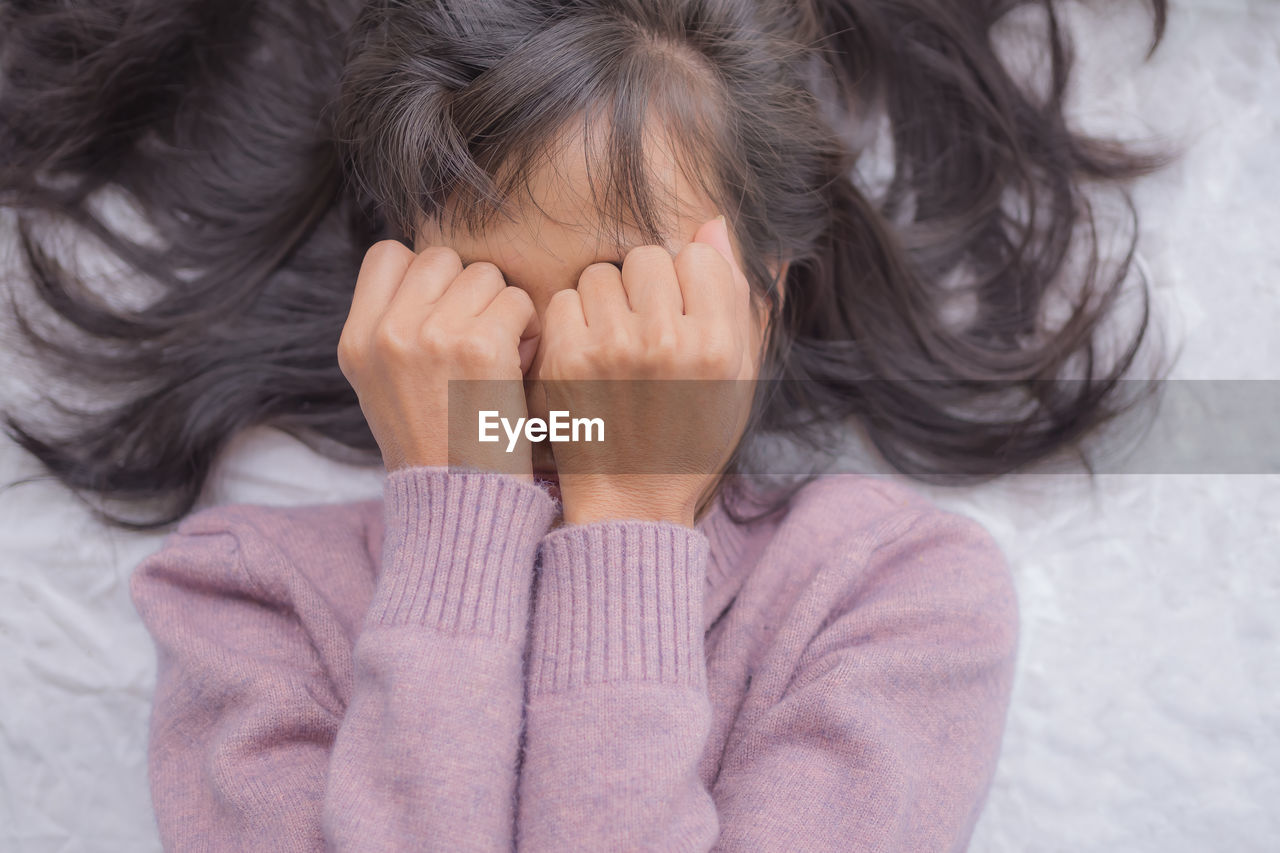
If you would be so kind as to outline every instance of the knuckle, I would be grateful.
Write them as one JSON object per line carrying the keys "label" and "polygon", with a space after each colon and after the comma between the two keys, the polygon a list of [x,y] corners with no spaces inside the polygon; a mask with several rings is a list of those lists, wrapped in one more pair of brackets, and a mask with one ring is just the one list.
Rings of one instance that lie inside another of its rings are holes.
{"label": "knuckle", "polygon": [[616,366],[617,356],[617,349],[606,344],[598,344],[583,346],[564,354],[564,359],[567,364],[571,376],[577,378],[585,378],[603,369],[606,373]]}
{"label": "knuckle", "polygon": [[620,279],[620,271],[616,265],[606,262],[595,262],[586,267],[579,277],[579,286],[595,287]]}
{"label": "knuckle", "polygon": [[708,341],[699,351],[697,359],[698,367],[702,372],[714,374],[722,374],[736,367],[736,352],[730,344],[722,338],[718,338]]}
{"label": "knuckle", "polygon": [[381,357],[391,360],[398,360],[407,357],[415,348],[414,335],[409,332],[396,323],[385,322],[380,325],[374,334],[373,343],[373,348]]}
{"label": "knuckle", "polygon": [[428,322],[422,325],[417,334],[417,347],[426,355],[437,357],[447,355],[452,347],[451,335],[436,323]]}
{"label": "knuckle", "polygon": [[341,370],[346,374],[352,369],[359,369],[363,360],[363,352],[349,338],[343,337],[338,341],[337,352],[337,359]]}
{"label": "knuckle", "polygon": [[385,239],[374,243],[365,251],[365,263],[377,263],[385,260],[397,258],[406,254],[413,254],[411,250],[395,239]]}
{"label": "knuckle", "polygon": [[563,289],[555,292],[548,301],[547,308],[548,313],[555,311],[556,315],[560,314],[573,306],[574,301],[578,298],[577,293],[571,289]]}
{"label": "knuckle", "polygon": [[670,361],[675,355],[678,349],[678,340],[674,329],[666,325],[655,324],[647,327],[644,334],[643,341],[644,350],[647,358],[655,361],[664,362]]}
{"label": "knuckle", "polygon": [[354,360],[339,353],[337,357],[337,362],[339,371],[346,380],[350,383],[358,376],[363,373],[362,367]]}
{"label": "knuckle", "polygon": [[483,335],[477,334],[454,338],[451,354],[460,361],[470,364],[480,363],[490,360],[494,351],[493,342]]}
{"label": "knuckle", "polygon": [[450,277],[456,276],[463,269],[460,256],[455,250],[447,246],[431,246],[419,253],[414,261],[415,265],[428,270],[450,275]]}
{"label": "knuckle", "polygon": [[697,242],[690,242],[684,246],[681,254],[692,260],[704,261],[710,261],[724,264],[725,260],[719,249],[714,246],[707,243]]}
{"label": "knuckle", "polygon": [[641,339],[626,326],[622,325],[614,329],[611,336],[599,346],[599,355],[615,364],[633,359],[644,350]]}
{"label": "knuckle", "polygon": [[505,278],[499,267],[494,263],[487,261],[476,261],[466,267],[466,272],[480,281],[488,283],[498,283],[505,286]]}
{"label": "knuckle", "polygon": [[593,273],[591,267],[587,267],[580,276],[577,286],[577,291],[581,294],[593,294],[599,292],[601,286],[605,283],[599,273]]}
{"label": "knuckle", "polygon": [[635,247],[628,251],[625,262],[626,265],[632,265],[647,267],[660,264],[671,264],[671,255],[664,247],[653,245],[644,245]]}
{"label": "knuckle", "polygon": [[705,274],[710,273],[724,274],[730,272],[728,263],[718,249],[705,243],[691,242],[685,246],[676,258],[675,263],[678,270]]}
{"label": "knuckle", "polygon": [[460,257],[456,251],[452,248],[447,246],[429,246],[417,256],[425,261],[449,261],[458,260],[460,263]]}
{"label": "knuckle", "polygon": [[523,310],[528,313],[532,313],[535,309],[533,301],[529,294],[521,288],[516,286],[506,285],[500,293],[498,297],[510,301]]}

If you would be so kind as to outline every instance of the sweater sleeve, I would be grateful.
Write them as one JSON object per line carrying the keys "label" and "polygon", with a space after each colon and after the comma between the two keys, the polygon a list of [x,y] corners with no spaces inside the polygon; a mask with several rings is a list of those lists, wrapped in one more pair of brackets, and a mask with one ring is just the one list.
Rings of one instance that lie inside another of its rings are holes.
{"label": "sweater sleeve", "polygon": [[710,714],[699,616],[707,543],[700,533],[676,526],[642,522],[614,522],[557,530],[545,539],[532,628],[527,730],[517,835],[521,851],[617,849],[667,851],[964,851],[995,769],[1009,696],[1017,637],[1017,605],[1004,559],[985,529],[961,516],[936,512],[922,515],[869,554],[856,543],[830,555],[826,584],[844,578],[848,594],[825,596],[839,604],[818,613],[801,597],[789,626],[807,625],[812,633],[779,641],[771,656],[792,648],[795,662],[788,680],[756,685],[739,712],[711,792],[701,784],[696,768],[709,734]]}
{"label": "sweater sleeve", "polygon": [[853,548],[837,558],[835,577],[852,578],[846,597],[828,612],[798,659],[792,678],[773,695],[745,710],[741,734],[727,744],[714,790],[723,826],[716,850],[909,851],[963,852],[981,812],[998,760],[1014,672],[1018,630],[1016,594],[1003,555],[988,532],[972,519],[931,508],[909,520],[869,552]]}
{"label": "sweater sleeve", "polygon": [[561,527],[544,537],[531,629],[524,761],[520,781],[517,846],[520,851],[617,850],[708,851],[718,835],[720,820],[710,794],[698,777],[697,766],[710,732],[711,717],[701,624],[708,541],[702,532],[671,523],[634,520]]}
{"label": "sweater sleeve", "polygon": [[390,473],[384,489],[385,533],[382,568],[352,654],[353,681],[345,712],[339,707],[316,648],[332,638],[309,636],[299,615],[270,594],[250,559],[235,530],[179,533],[138,568],[130,582],[134,603],[158,646],[157,684],[152,711],[149,767],[155,812],[166,850],[510,850],[515,813],[516,753],[522,723],[524,650],[527,639],[529,588],[538,541],[550,526],[555,505],[543,490],[500,474],[417,467]]}
{"label": "sweater sleeve", "polygon": [[324,806],[326,834],[337,850],[510,850],[514,841],[518,743],[523,722],[525,653],[533,566],[538,542],[550,527],[556,507],[544,490],[495,473],[450,473],[443,469],[412,469],[389,475],[388,522],[384,567],[363,631],[355,646],[355,690],[335,742]]}

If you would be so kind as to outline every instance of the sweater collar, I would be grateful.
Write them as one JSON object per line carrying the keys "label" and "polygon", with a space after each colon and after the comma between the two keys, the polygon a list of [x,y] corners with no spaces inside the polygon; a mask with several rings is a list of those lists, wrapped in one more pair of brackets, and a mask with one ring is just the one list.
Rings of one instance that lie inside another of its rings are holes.
{"label": "sweater collar", "polygon": [[747,530],[736,524],[728,515],[723,503],[717,500],[714,505],[694,527],[708,537],[710,545],[710,552],[707,563],[706,584],[708,588],[715,588],[732,581],[737,569],[741,566]]}
{"label": "sweater collar", "polygon": [[774,526],[764,521],[741,526],[730,518],[722,500],[718,500],[694,526],[708,538],[710,548],[707,562],[704,601],[704,631],[718,618],[738,594],[744,581],[759,560],[765,529]]}

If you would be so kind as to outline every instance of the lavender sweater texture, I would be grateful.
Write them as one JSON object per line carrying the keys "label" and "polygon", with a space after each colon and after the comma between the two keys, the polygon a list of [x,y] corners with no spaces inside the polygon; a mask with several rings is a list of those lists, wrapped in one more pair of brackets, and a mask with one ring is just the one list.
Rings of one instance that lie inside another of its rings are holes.
{"label": "lavender sweater texture", "polygon": [[961,851],[966,848],[996,768],[1011,690],[1019,630],[1017,599],[1006,560],[985,528],[890,480],[856,475],[822,476],[800,491],[785,514],[751,525],[735,526],[719,502],[694,528],[663,522],[624,520],[552,528],[558,507],[546,490],[503,474],[416,466],[388,474],[381,500],[285,507],[235,504],[205,508],[185,519],[132,574],[131,597],[157,648],[157,680],[150,721],[148,760],[153,805],[165,850],[266,851]]}

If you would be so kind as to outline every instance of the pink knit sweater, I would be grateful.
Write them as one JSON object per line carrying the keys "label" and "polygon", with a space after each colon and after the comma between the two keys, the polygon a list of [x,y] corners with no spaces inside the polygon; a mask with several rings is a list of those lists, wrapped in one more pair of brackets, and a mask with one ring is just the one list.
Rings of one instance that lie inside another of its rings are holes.
{"label": "pink knit sweater", "polygon": [[693,529],[663,522],[613,521],[550,529],[558,506],[544,489],[501,474],[412,467],[388,475],[381,500],[284,508],[228,504],[191,514],[131,578],[131,598],[157,645],[158,675],[150,724],[149,773],[160,837],[168,850],[710,851],[964,851],[986,796],[999,754],[1017,650],[1018,608],[1009,570],[992,537],[974,520],[945,511],[892,481],[853,475],[821,477],[799,492],[785,517],[739,528],[719,504]]}

